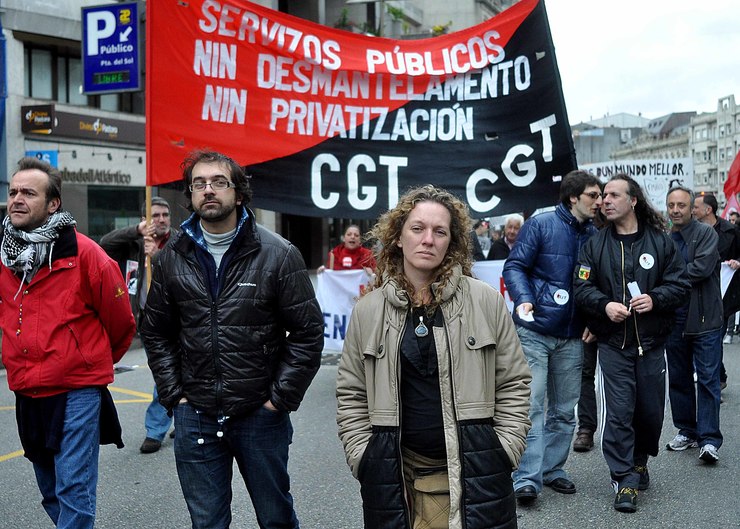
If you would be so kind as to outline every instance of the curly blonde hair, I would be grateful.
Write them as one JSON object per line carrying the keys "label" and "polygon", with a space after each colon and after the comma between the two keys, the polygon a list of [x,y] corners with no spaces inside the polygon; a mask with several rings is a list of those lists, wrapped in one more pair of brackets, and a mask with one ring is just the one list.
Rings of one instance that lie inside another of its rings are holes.
{"label": "curly blonde hair", "polygon": [[468,209],[464,202],[444,189],[431,185],[426,185],[411,189],[402,196],[396,206],[382,215],[375,226],[367,234],[368,238],[377,240],[378,249],[376,253],[377,275],[371,289],[380,287],[385,280],[394,279],[409,295],[414,306],[421,305],[420,293],[416,293],[413,287],[405,276],[403,266],[404,260],[402,248],[398,247],[403,228],[412,210],[421,202],[432,202],[444,206],[450,214],[450,242],[447,252],[438,269],[435,281],[441,285],[434,291],[431,306],[437,306],[440,302],[441,291],[451,276],[453,268],[457,265],[461,266],[463,275],[472,276],[472,264],[470,238],[472,226]]}

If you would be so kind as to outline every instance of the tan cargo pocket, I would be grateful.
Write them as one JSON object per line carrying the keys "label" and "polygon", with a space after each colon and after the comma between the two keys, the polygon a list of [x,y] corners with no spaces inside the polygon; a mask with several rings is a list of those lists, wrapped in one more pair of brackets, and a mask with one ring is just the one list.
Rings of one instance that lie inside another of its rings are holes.
{"label": "tan cargo pocket", "polygon": [[414,492],[414,518],[413,529],[447,529],[449,525],[450,501],[448,476],[446,471],[415,477],[413,482]]}

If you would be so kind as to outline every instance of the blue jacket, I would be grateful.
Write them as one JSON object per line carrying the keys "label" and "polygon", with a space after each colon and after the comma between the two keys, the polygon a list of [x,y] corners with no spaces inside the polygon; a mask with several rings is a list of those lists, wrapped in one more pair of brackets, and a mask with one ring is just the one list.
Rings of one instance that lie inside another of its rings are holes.
{"label": "blue jacket", "polygon": [[581,224],[563,204],[559,204],[555,211],[541,214],[527,220],[523,225],[503,269],[503,275],[506,286],[515,307],[527,302],[532,303],[534,322],[521,320],[515,310],[513,316],[515,323],[541,334],[563,338],[580,337],[585,326],[576,313],[573,295],[573,273],[581,246],[597,231],[590,220]]}

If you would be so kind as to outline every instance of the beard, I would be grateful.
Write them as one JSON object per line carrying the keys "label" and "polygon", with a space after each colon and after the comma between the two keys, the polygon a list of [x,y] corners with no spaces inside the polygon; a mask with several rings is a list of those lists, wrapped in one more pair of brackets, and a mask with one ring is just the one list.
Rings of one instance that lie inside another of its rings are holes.
{"label": "beard", "polygon": [[207,222],[219,222],[224,220],[232,214],[236,208],[236,204],[232,203],[226,204],[219,202],[217,207],[213,204],[209,204],[208,207],[204,207],[194,208],[195,213],[203,220]]}

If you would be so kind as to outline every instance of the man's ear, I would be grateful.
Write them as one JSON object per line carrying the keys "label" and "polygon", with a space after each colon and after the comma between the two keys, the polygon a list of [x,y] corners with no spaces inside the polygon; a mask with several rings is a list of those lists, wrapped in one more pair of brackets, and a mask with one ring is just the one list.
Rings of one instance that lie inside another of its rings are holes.
{"label": "man's ear", "polygon": [[54,213],[59,209],[61,204],[61,200],[58,198],[52,198],[47,204],[47,213],[50,215]]}

